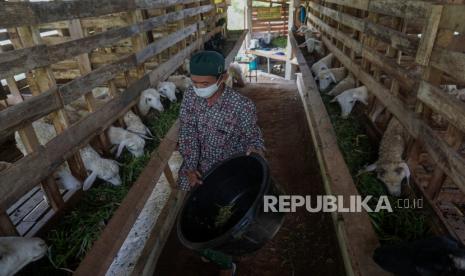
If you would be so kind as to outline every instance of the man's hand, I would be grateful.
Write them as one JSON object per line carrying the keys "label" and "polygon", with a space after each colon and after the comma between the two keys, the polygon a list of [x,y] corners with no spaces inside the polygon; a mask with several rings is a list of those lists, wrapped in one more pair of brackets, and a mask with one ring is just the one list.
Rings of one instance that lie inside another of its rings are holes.
{"label": "man's hand", "polygon": [[194,187],[203,183],[201,180],[201,176],[200,172],[196,170],[192,170],[187,172],[188,180],[191,187]]}
{"label": "man's hand", "polygon": [[247,156],[251,154],[252,152],[255,153],[259,154],[262,158],[265,158],[264,152],[262,150],[254,148],[249,148],[246,153]]}

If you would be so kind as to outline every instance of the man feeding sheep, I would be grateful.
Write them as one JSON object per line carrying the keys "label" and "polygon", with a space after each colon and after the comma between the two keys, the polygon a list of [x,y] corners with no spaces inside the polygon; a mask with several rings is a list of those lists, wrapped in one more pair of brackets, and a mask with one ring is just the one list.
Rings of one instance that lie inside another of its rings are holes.
{"label": "man feeding sheep", "polygon": [[[256,152],[262,155],[265,149],[261,131],[257,124],[256,109],[254,103],[249,99],[241,95],[230,87],[225,85],[228,75],[225,69],[225,60],[221,54],[211,51],[203,51],[194,55],[190,61],[190,72],[193,85],[185,91],[181,107],[180,116],[179,150],[184,160],[179,172],[178,188],[186,191],[202,183],[201,176],[215,164],[230,157],[235,154]],[[221,266],[223,275],[233,275],[233,265],[231,257],[215,251],[200,252],[206,258]]]}

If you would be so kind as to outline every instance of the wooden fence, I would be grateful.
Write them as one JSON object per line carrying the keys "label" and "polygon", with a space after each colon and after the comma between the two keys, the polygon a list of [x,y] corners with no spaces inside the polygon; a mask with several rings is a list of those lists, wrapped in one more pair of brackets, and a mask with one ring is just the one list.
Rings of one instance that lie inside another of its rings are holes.
{"label": "wooden fence", "polygon": [[254,33],[265,32],[276,33],[280,35],[287,35],[289,11],[287,3],[281,3],[269,2],[269,7],[252,7],[252,25]]}
{"label": "wooden fence", "polygon": [[465,154],[463,136],[465,129],[465,102],[445,92],[439,85],[455,85],[459,88],[465,88],[465,22],[463,18],[465,7],[462,1],[405,1],[385,0],[381,1],[369,0],[327,0],[325,1],[309,1],[308,6],[308,24],[315,26],[322,34],[322,39],[328,50],[334,54],[340,64],[352,72],[359,83],[367,87],[372,97],[367,114],[380,135],[383,131],[390,117],[395,116],[409,132],[411,139],[408,149],[407,158],[417,188],[422,193],[438,216],[443,226],[454,236],[465,243],[465,220],[463,208],[465,204]]}
{"label": "wooden fence", "polygon": [[[0,32],[0,40],[8,40],[0,49],[0,79],[5,80],[7,85],[3,88],[8,94],[21,102],[0,111],[0,138],[9,136],[17,130],[29,154],[14,163],[12,167],[0,173],[0,235],[20,235],[33,236],[81,195],[82,191],[61,193],[52,175],[62,163],[67,162],[74,176],[82,181],[87,175],[78,150],[90,142],[98,146],[100,152],[109,152],[109,144],[104,130],[121,119],[124,114],[134,106],[143,90],[158,83],[176,71],[193,52],[203,47],[203,43],[217,33],[224,32],[225,26],[216,23],[226,16],[226,2],[189,0],[80,0],[78,1],[22,2],[14,1],[0,2],[0,29],[5,28],[6,32]],[[39,221],[20,225],[21,220],[13,222],[5,210],[18,204],[19,199],[37,190],[42,189],[50,205],[46,204]],[[57,134],[50,142],[43,146],[39,144],[37,136],[32,127],[32,122],[51,114]],[[167,162],[175,145],[172,141],[177,132],[173,130],[167,135],[173,139],[160,145],[160,155],[153,165],[157,168],[156,179],[163,171],[169,180],[170,173]],[[72,125],[63,107],[84,96],[90,114]],[[106,86],[112,99],[101,107],[97,107],[92,89]],[[23,73],[27,77],[23,80],[14,77]],[[148,184],[139,184],[145,189],[149,188]]]}

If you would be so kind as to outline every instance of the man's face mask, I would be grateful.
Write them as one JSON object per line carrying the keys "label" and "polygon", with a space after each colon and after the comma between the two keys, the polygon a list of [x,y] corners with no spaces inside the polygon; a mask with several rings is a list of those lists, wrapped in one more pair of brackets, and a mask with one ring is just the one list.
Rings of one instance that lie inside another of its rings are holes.
{"label": "man's face mask", "polygon": [[221,78],[222,80],[221,76],[218,81],[215,83],[207,87],[203,88],[198,88],[194,86],[193,87],[195,94],[200,97],[205,98],[209,98],[218,90],[221,83]]}

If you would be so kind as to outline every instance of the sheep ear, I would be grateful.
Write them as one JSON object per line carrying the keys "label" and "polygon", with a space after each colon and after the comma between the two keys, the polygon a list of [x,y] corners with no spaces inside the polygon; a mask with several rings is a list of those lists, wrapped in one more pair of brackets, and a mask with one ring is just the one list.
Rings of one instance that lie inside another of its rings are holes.
{"label": "sheep ear", "polygon": [[399,165],[404,171],[405,176],[407,180],[407,184],[409,185],[409,182],[411,174],[410,170],[408,166],[405,162],[400,163]]}
{"label": "sheep ear", "polygon": [[83,184],[83,191],[85,191],[89,190],[92,186],[92,185],[95,181],[97,177],[97,173],[94,171],[92,171],[92,172],[85,180]]}
{"label": "sheep ear", "polygon": [[364,173],[373,171],[377,169],[377,164],[375,163],[372,164],[367,166],[360,170],[359,171],[357,175],[358,176]]}
{"label": "sheep ear", "polygon": [[336,102],[337,102],[337,96],[335,97],[330,101],[331,103]]}
{"label": "sheep ear", "polygon": [[146,135],[140,134],[139,136],[144,139],[149,140],[153,140],[153,138]]}
{"label": "sheep ear", "polygon": [[118,145],[118,149],[116,154],[116,158],[120,158],[119,157],[121,154],[123,150],[126,145],[127,141],[125,140],[123,141]]}
{"label": "sheep ear", "polygon": [[154,137],[154,136],[148,127],[145,127],[147,132],[148,133],[150,137]]}
{"label": "sheep ear", "polygon": [[329,72],[329,74],[334,83],[337,83],[337,81],[333,73],[331,72]]}
{"label": "sheep ear", "polygon": [[161,93],[160,92],[160,97],[166,98],[166,95],[165,95]]}

